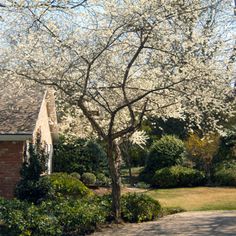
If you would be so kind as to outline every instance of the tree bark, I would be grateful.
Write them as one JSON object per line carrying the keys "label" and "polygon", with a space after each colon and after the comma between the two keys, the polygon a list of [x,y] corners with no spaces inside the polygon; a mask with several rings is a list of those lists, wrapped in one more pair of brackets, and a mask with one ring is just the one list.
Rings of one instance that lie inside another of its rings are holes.
{"label": "tree bark", "polygon": [[120,174],[121,158],[121,151],[117,142],[113,141],[112,143],[108,145],[108,149],[107,152],[108,156],[108,160],[110,172],[112,183],[112,208],[113,216],[115,220],[117,223],[120,222],[121,218],[121,207],[120,203],[121,193],[121,178]]}

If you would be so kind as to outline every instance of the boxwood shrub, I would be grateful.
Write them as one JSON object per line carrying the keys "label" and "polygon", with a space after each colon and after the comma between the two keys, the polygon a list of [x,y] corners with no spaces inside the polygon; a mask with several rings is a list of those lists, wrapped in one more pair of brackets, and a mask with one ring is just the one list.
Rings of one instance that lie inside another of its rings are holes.
{"label": "boxwood shrub", "polygon": [[181,166],[173,166],[171,167],[167,167],[156,171],[155,174],[152,179],[152,185],[155,186],[163,188],[174,187],[184,187],[197,186],[201,185],[205,183],[205,177],[204,173],[194,169]]}
{"label": "boxwood shrub", "polygon": [[94,185],[95,185],[96,181],[96,176],[92,173],[86,172],[82,174],[82,180],[84,184],[89,186]]}

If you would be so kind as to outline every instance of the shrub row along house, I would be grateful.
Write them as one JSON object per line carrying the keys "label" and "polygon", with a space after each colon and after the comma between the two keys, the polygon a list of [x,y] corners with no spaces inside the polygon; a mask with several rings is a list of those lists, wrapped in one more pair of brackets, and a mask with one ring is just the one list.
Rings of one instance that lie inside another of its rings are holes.
{"label": "shrub row along house", "polygon": [[0,197],[12,198],[13,196],[15,187],[20,178],[20,171],[23,161],[24,154],[27,149],[27,143],[31,141],[35,141],[37,134],[40,134],[40,142],[43,143],[48,154],[48,172],[50,173],[52,168],[51,161],[52,163],[53,143],[57,138],[58,134],[54,95],[52,91],[41,90],[38,88],[28,89],[14,86],[9,83],[1,82],[0,85],[1,92],[0,97]]}

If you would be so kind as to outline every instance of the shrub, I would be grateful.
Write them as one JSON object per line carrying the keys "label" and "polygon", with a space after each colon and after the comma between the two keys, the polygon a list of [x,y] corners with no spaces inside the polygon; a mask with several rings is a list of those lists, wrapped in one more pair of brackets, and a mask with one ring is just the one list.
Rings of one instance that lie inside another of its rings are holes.
{"label": "shrub", "polygon": [[78,199],[80,200],[72,201],[70,200],[64,201],[54,207],[54,215],[58,217],[57,218],[59,222],[63,227],[63,233],[65,234],[69,233],[68,234],[72,232],[77,235],[82,235],[86,233],[90,232],[94,230],[98,224],[105,222],[106,217],[106,213],[103,209],[97,202],[92,199],[90,201],[85,199]]}
{"label": "shrub", "polygon": [[38,236],[45,235],[52,236],[61,235],[62,231],[61,232],[62,227],[60,226],[58,221],[56,217],[49,215],[45,213],[41,212],[40,208],[34,205],[25,202],[21,202],[18,200],[0,200],[0,219],[4,224],[7,230],[7,235]]}
{"label": "shrub", "polygon": [[203,173],[197,170],[190,168],[179,166],[175,166],[171,167],[167,167],[156,171],[154,176],[152,180],[152,185],[164,188],[173,187],[180,187],[197,186],[205,183],[205,177]]}
{"label": "shrub", "polygon": [[6,201],[8,200],[0,200],[0,219],[8,229],[9,235],[40,236],[45,235],[49,236],[72,235],[83,235],[94,230],[98,224],[105,222],[107,212],[103,206],[95,198],[89,199],[83,199],[85,198],[77,200],[71,199],[62,199],[55,201],[51,201],[43,202],[37,206],[16,200]]}
{"label": "shrub", "polygon": [[158,201],[155,200],[148,196],[143,194],[129,193],[129,194],[122,196],[121,200],[122,216],[125,221],[132,222],[140,222],[152,220],[158,217],[158,215],[160,212],[161,207]]}
{"label": "shrub", "polygon": [[159,140],[153,143],[150,149],[150,151],[144,171],[144,173],[154,174],[157,169],[160,169],[165,167],[169,167],[181,163],[184,151],[185,151],[184,144],[182,141],[174,136],[169,135],[165,135],[167,136],[164,136]]}
{"label": "shrub", "polygon": [[223,165],[219,167],[218,167],[215,172],[213,176],[213,180],[217,185],[226,186],[236,186],[236,165],[232,165],[228,167]]}
{"label": "shrub", "polygon": [[91,196],[93,195],[92,191],[87,188],[81,181],[74,177],[66,173],[53,173],[53,174],[47,177],[52,185],[52,187],[57,196],[60,195],[65,196],[63,195],[78,197]]}
{"label": "shrub", "polygon": [[110,184],[110,179],[106,176],[104,175],[106,174],[100,173],[98,175],[97,173],[96,180],[96,184],[99,186],[109,186]]}
{"label": "shrub", "polygon": [[29,147],[29,157],[25,156],[25,160],[22,166],[20,173],[22,178],[18,184],[17,185],[15,191],[15,195],[18,199],[23,200],[29,201],[34,203],[38,203],[42,200],[46,198],[48,198],[51,193],[52,189],[50,183],[47,179],[39,177],[45,169],[45,159],[46,157],[44,153],[42,148],[39,143],[35,143],[37,144],[30,144]]}
{"label": "shrub", "polygon": [[55,172],[64,172],[71,173],[76,172],[80,174],[80,175],[85,172],[90,172],[94,173],[103,172],[107,170],[107,161],[106,154],[103,149],[101,145],[96,142],[91,140],[81,139],[71,139],[61,136],[58,143],[54,146],[53,170]]}
{"label": "shrub", "polygon": [[83,173],[82,178],[82,180],[85,185],[95,185],[96,181],[96,176],[92,173],[91,173],[85,172],[87,173]]}
{"label": "shrub", "polygon": [[199,170],[204,171],[208,182],[210,182],[211,177],[212,173],[214,156],[217,154],[219,148],[220,138],[218,134],[216,133],[209,133],[202,137],[201,137],[196,134],[192,133],[193,134],[190,134],[186,142],[185,143],[189,159],[194,163],[195,167]]}
{"label": "shrub", "polygon": [[74,172],[70,174],[71,176],[80,180],[81,179],[81,175],[79,173],[75,172]]}
{"label": "shrub", "polygon": [[21,180],[16,187],[15,191],[15,195],[17,198],[21,200],[25,200],[37,204],[42,201],[46,199],[51,197],[53,194],[53,188],[50,182],[47,178],[43,177],[41,177],[38,181],[28,180]]}

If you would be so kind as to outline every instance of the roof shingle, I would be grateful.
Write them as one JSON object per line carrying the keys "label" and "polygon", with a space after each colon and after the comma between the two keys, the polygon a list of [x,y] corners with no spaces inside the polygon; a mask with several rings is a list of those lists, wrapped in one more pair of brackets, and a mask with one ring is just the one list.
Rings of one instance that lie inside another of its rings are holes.
{"label": "roof shingle", "polygon": [[10,83],[6,81],[0,80],[0,134],[16,134],[29,133],[33,133],[34,128],[36,123],[40,108],[44,95],[43,90],[38,87],[27,86],[23,86],[18,82],[14,83]]}

